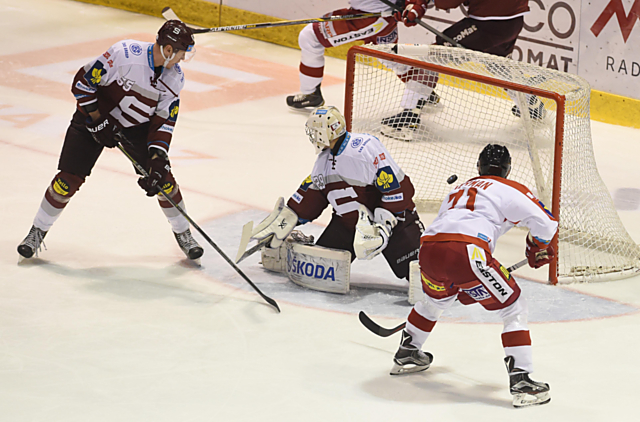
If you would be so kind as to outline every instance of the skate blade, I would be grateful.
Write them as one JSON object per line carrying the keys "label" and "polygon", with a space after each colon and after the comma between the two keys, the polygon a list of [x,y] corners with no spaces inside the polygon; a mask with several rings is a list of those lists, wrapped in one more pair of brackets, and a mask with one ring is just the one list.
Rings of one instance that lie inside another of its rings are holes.
{"label": "skate blade", "polygon": [[545,392],[534,395],[525,393],[517,394],[513,395],[513,407],[518,408],[527,407],[537,405],[541,405],[549,403],[551,399],[549,392]]}
{"label": "skate blade", "polygon": [[420,372],[427,370],[431,365],[422,366],[412,365],[411,366],[405,365],[399,365],[395,362],[390,372],[390,375],[403,375]]}
{"label": "skate blade", "polygon": [[401,129],[397,129],[389,127],[382,127],[381,132],[384,136],[398,140],[409,142],[413,141],[413,136],[416,129],[407,129],[405,128]]}

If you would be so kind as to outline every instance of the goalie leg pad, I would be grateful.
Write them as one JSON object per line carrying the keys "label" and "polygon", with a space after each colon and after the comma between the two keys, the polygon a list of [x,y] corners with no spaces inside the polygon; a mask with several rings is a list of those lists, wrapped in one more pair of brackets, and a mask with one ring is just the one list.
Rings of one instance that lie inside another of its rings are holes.
{"label": "goalie leg pad", "polygon": [[315,245],[308,245],[286,242],[287,248],[287,255],[286,272],[290,280],[296,284],[311,289],[326,292],[348,294],[349,288],[351,255],[349,251],[327,248]]}

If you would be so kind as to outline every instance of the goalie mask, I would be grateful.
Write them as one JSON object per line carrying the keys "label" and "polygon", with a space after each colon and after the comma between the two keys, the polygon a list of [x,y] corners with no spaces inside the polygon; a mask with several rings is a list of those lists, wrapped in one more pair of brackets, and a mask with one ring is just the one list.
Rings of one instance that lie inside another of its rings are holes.
{"label": "goalie mask", "polygon": [[326,148],[330,146],[330,142],[346,133],[346,122],[344,116],[340,113],[336,107],[330,106],[324,106],[314,109],[311,113],[306,123],[306,133],[309,137],[310,142],[315,146],[317,155]]}
{"label": "goalie mask", "polygon": [[493,175],[505,178],[509,175],[511,168],[511,156],[506,146],[495,144],[488,144],[480,154],[477,164],[479,175]]}

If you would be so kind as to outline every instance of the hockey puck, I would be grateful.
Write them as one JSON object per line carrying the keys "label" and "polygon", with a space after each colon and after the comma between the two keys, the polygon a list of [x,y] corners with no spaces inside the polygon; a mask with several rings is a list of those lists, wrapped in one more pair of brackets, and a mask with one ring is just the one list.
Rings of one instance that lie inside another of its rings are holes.
{"label": "hockey puck", "polygon": [[450,184],[452,184],[456,182],[458,178],[458,176],[454,174],[447,179],[447,183]]}

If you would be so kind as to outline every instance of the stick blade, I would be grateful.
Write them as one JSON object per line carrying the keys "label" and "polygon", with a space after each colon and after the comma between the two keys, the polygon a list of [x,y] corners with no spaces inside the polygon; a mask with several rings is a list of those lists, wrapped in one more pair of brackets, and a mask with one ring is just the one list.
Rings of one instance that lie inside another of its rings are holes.
{"label": "stick blade", "polygon": [[403,323],[396,327],[391,329],[387,329],[377,324],[372,320],[361,310],[359,314],[359,319],[362,324],[370,331],[379,336],[384,337],[388,337],[401,330],[406,326],[406,323]]}
{"label": "stick blade", "polygon": [[236,264],[239,263],[250,241],[250,239],[253,229],[253,221],[250,221],[243,226],[241,238],[238,251],[235,262]]}
{"label": "stick blade", "polygon": [[162,16],[167,20],[181,20],[177,15],[171,8],[172,7],[164,7],[162,11]]}

